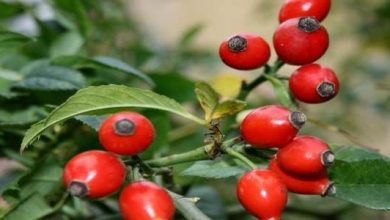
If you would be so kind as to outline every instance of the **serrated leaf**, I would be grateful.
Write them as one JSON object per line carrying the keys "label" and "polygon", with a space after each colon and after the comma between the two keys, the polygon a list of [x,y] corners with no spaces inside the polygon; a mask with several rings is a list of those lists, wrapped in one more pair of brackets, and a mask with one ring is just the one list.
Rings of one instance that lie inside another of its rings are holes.
{"label": "serrated leaf", "polygon": [[168,192],[174,201],[175,205],[175,206],[183,215],[186,219],[191,220],[212,220],[207,216],[197,207],[196,207],[195,203],[190,200],[189,199],[175,193],[168,191],[170,192]]}
{"label": "serrated leaf", "polygon": [[172,99],[155,93],[151,91],[119,85],[105,85],[99,86],[89,87],[78,91],[76,94],[72,96],[64,103],[51,112],[45,120],[37,123],[30,128],[26,133],[22,143],[21,150],[22,151],[38,137],[43,131],[52,126],[68,119],[79,115],[94,114],[104,115],[109,111],[118,110],[122,110],[135,107],[156,109],[166,111],[177,114],[181,116],[194,121],[200,124],[204,124],[204,121],[191,114],[187,111],[178,103]]}
{"label": "serrated leaf", "polygon": [[335,150],[336,162],[329,170],[331,180],[335,182],[336,192],[334,197],[348,201],[370,208],[375,209],[386,210],[390,209],[390,182],[390,160],[375,152],[357,147],[349,146],[344,148],[340,147]]}
{"label": "serrated leaf", "polygon": [[211,84],[212,86],[215,90],[217,92],[222,96],[227,97],[236,97],[239,93],[241,89],[242,83],[242,78],[237,75],[233,74],[229,74],[223,73],[224,74],[219,74],[211,80]]}
{"label": "serrated leaf", "polygon": [[16,206],[9,211],[2,219],[7,220],[32,220],[39,219],[51,213],[52,212],[52,208],[48,205],[43,197],[44,196],[39,195],[39,193],[35,193],[33,194],[22,201]]}
{"label": "serrated leaf", "polygon": [[240,167],[230,165],[226,162],[222,160],[210,161],[212,160],[207,160],[205,161],[198,161],[196,162],[191,166],[182,172],[181,175],[186,176],[195,176],[207,178],[225,178],[238,175],[243,173],[246,170]]}
{"label": "serrated leaf", "polygon": [[295,108],[293,103],[288,89],[286,85],[280,80],[275,77],[265,74],[264,76],[272,85],[274,89],[276,95],[279,101],[282,105],[287,107],[290,108]]}
{"label": "serrated leaf", "polygon": [[75,55],[73,56],[61,56],[56,58],[51,61],[53,64],[65,66],[69,66],[77,69],[82,68],[106,69],[118,71],[129,74],[133,75],[143,80],[150,85],[154,87],[154,83],[152,79],[144,73],[122,61],[118,59],[111,57],[97,57],[93,59]]}
{"label": "serrated leaf", "polygon": [[18,47],[32,40],[31,38],[26,36],[19,33],[7,31],[0,31],[0,53],[3,52],[8,51],[8,53],[10,49],[13,49]]}
{"label": "serrated leaf", "polygon": [[230,115],[232,115],[243,110],[246,106],[246,102],[239,100],[228,100],[218,104],[212,115],[211,119],[216,119],[226,117]]}
{"label": "serrated leaf", "polygon": [[77,121],[78,120],[92,128],[96,131],[98,131],[101,124],[107,117],[107,115],[97,116],[91,115],[93,116],[85,115],[82,115],[74,117]]}
{"label": "serrated leaf", "polygon": [[197,96],[197,98],[201,106],[205,113],[205,117],[206,121],[210,120],[214,111],[218,104],[219,99],[218,95],[212,87],[206,83],[202,82],[197,82],[195,85],[195,92]]}
{"label": "serrated leaf", "polygon": [[82,37],[79,33],[75,32],[69,32],[62,35],[56,39],[53,43],[50,48],[50,56],[52,57],[56,57],[66,55],[72,55],[77,53],[81,47],[83,45],[84,41]]}
{"label": "serrated leaf", "polygon": [[26,90],[76,90],[81,88],[85,86],[85,80],[83,76],[80,72],[65,67],[55,66],[42,66],[39,68],[35,68],[29,73],[25,76],[23,80],[15,83],[11,86],[14,88]]}

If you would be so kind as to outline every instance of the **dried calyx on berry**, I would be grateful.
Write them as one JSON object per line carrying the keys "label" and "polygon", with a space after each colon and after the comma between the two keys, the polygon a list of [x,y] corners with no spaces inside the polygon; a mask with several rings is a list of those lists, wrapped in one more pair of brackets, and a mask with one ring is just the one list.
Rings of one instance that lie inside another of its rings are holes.
{"label": "dried calyx on berry", "polygon": [[303,17],[299,19],[298,24],[298,28],[306,32],[313,32],[319,29],[321,26],[319,22],[316,18],[312,17]]}
{"label": "dried calyx on berry", "polygon": [[231,37],[228,41],[228,47],[230,51],[235,52],[241,52],[245,50],[247,46],[247,40],[245,38],[238,35]]}

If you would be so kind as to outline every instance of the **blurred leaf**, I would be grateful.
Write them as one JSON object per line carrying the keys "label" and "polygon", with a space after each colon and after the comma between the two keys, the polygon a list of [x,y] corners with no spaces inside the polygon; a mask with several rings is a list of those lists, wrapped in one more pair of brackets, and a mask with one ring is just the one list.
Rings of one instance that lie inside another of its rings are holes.
{"label": "blurred leaf", "polygon": [[[88,36],[91,30],[91,24],[87,15],[87,13],[83,4],[83,1],[77,0],[53,0],[54,4],[64,12],[66,12],[66,16],[67,15],[72,18],[72,20],[78,27],[80,32],[84,37]],[[58,14],[58,9],[57,12]]]}
{"label": "blurred leaf", "polygon": [[219,74],[211,80],[211,84],[214,89],[222,96],[227,97],[235,97],[239,94],[242,84],[242,80],[238,75],[232,74]]}
{"label": "blurred leaf", "polygon": [[28,108],[15,111],[16,110],[10,111],[0,110],[0,127],[18,126],[27,125],[34,123],[40,120],[45,116],[46,116],[46,113],[42,108],[34,106],[32,106]]}
{"label": "blurred leaf", "polygon": [[199,24],[198,24],[191,27],[187,30],[184,32],[179,41],[179,46],[182,48],[187,47],[193,42],[195,38],[200,32],[203,28],[203,25]]}
{"label": "blurred leaf", "polygon": [[75,116],[86,114],[105,114],[107,111],[127,109],[136,107],[156,109],[171,112],[204,125],[204,121],[189,113],[178,103],[172,99],[152,92],[148,90],[145,90],[118,85],[106,85],[102,86],[89,87],[78,91],[75,95],[71,96],[67,101],[50,113],[46,119],[32,126],[26,133],[22,143],[21,152],[38,137],[43,131],[52,126]]}
{"label": "blurred leaf", "polygon": [[273,87],[277,97],[281,104],[286,107],[294,109],[295,107],[293,103],[287,87],[283,82],[275,77],[265,74],[264,77],[269,81],[270,81]]}
{"label": "blurred leaf", "polygon": [[50,56],[52,57],[56,57],[66,55],[72,55],[77,53],[83,45],[84,41],[82,37],[79,33],[75,32],[69,32],[62,35],[58,38],[56,40],[51,46],[50,51]]}
{"label": "blurred leaf", "polygon": [[154,80],[152,81],[158,82],[153,90],[157,93],[168,96],[180,102],[182,102],[192,100],[195,98],[194,92],[193,91],[194,83],[190,80],[179,74],[154,74],[150,77]]}
{"label": "blurred leaf", "polygon": [[12,32],[8,31],[1,31],[0,29],[0,53],[3,52],[8,52],[13,49],[21,46],[31,41],[33,40],[31,38],[26,36],[19,33]]}
{"label": "blurred leaf", "polygon": [[133,75],[143,80],[149,84],[149,85],[154,86],[154,82],[145,74],[141,72],[133,67],[122,61],[112,57],[97,57],[93,59],[88,58],[80,56],[63,56],[53,59],[52,62],[54,64],[64,66],[69,66],[77,69],[82,68],[105,69],[114,70]]}
{"label": "blurred leaf", "polygon": [[212,115],[214,111],[218,104],[219,99],[218,95],[212,87],[206,83],[202,82],[197,82],[195,85],[195,92],[197,96],[197,98],[201,106],[205,113],[205,120],[208,121],[212,118]]}
{"label": "blurred leaf", "polygon": [[155,137],[152,144],[150,145],[146,151],[142,153],[141,158],[144,159],[151,159],[158,150],[161,150],[164,145],[167,144],[168,140],[168,134],[171,129],[170,121],[168,116],[167,114],[152,110],[147,110],[142,112],[143,115],[149,119],[152,123],[156,132],[155,133]]}
{"label": "blurred leaf", "polygon": [[21,14],[24,10],[24,5],[20,3],[12,2],[5,2],[1,1],[0,4],[0,19],[11,18],[9,17],[15,16]]}
{"label": "blurred leaf", "polygon": [[195,176],[209,178],[225,178],[242,174],[242,173],[246,171],[243,168],[229,165],[228,163],[221,159],[217,160],[211,161],[213,160],[199,161],[195,162],[194,164],[182,172],[181,175],[188,176]]}
{"label": "blurred leaf", "polygon": [[27,90],[76,90],[81,88],[85,86],[85,80],[83,76],[80,72],[65,67],[55,66],[43,66],[39,68],[35,68],[25,76],[26,77],[22,80],[13,84],[12,87],[15,88]]}
{"label": "blurred leaf", "polygon": [[246,107],[246,102],[239,100],[228,100],[218,104],[218,105],[214,111],[211,118],[214,119],[223,118],[241,111],[242,110]]}
{"label": "blurred leaf", "polygon": [[40,219],[45,216],[51,213],[52,212],[52,208],[48,205],[43,197],[44,196],[39,195],[39,193],[36,193],[32,194],[23,200],[18,204],[4,216],[5,217],[1,219],[8,220],[31,220]]}
{"label": "blurred leaf", "polygon": [[183,215],[187,220],[212,220],[208,217],[197,207],[196,206],[193,201],[192,201],[188,198],[186,198],[182,196],[172,192],[169,192],[170,196],[173,198],[175,205],[175,206]]}
{"label": "blurred leaf", "polygon": [[186,197],[199,197],[200,199],[196,204],[196,205],[201,211],[214,220],[226,220],[227,218],[227,212],[226,207],[223,202],[219,194],[213,187],[205,185],[194,185],[196,186],[191,187],[189,191],[187,192]]}
{"label": "blurred leaf", "polygon": [[386,210],[390,209],[390,159],[369,150],[353,146],[349,146],[347,147],[339,147],[334,151],[336,158],[336,163],[329,169],[331,181],[334,181],[336,189],[336,193],[334,197],[355,203],[370,208],[375,209]]}

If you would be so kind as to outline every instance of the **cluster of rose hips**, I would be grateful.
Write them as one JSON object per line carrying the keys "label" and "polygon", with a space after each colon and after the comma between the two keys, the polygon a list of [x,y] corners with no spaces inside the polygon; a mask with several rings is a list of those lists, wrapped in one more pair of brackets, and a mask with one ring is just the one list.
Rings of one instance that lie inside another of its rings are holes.
{"label": "cluster of rose hips", "polygon": [[[154,128],[151,122],[147,118],[140,114],[135,112],[119,112],[108,117],[102,124],[99,129],[99,140],[101,144],[107,151],[97,150],[92,150],[80,153],[69,160],[65,166],[63,176],[64,185],[73,196],[95,199],[109,196],[120,189],[126,178],[126,166],[118,155],[128,156],[135,155],[144,151],[150,146],[154,138]],[[120,193],[119,200],[119,205],[123,218],[127,220],[155,220],[153,219],[168,220],[174,216],[175,209],[173,201],[168,192],[158,185],[142,179],[133,181],[124,186]]]}
{"label": "cluster of rose hips", "polygon": [[[327,144],[320,139],[312,136],[296,135],[306,120],[306,116],[300,111],[291,111],[287,108],[275,104],[254,109],[242,122],[240,128],[241,136],[246,143],[259,148],[277,148],[278,150],[269,163],[268,169],[254,169],[244,174],[239,180],[237,187],[237,197],[246,210],[261,220],[274,220],[279,219],[287,201],[287,192],[307,194],[325,195],[334,191],[332,184],[328,178],[326,168],[334,162],[334,156]],[[280,24],[275,31],[273,38],[273,45],[279,60],[286,64],[301,65],[289,78],[289,88],[293,97],[304,103],[321,103],[329,100],[337,94],[339,89],[339,84],[336,74],[329,68],[315,63],[327,50],[329,43],[329,38],[326,30],[320,23],[330,11],[331,0],[286,0],[280,10],[279,15]],[[220,46],[219,53],[223,62],[230,67],[241,70],[252,70],[266,65],[270,57],[270,48],[266,41],[260,36],[248,33],[240,33],[226,39]]]}

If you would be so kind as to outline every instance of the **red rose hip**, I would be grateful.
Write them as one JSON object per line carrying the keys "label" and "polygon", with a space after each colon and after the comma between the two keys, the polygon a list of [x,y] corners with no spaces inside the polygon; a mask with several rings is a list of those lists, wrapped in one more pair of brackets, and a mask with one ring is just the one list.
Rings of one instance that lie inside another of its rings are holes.
{"label": "red rose hip", "polygon": [[332,165],[334,161],[334,154],[330,150],[329,146],[325,142],[318,138],[311,136],[297,136],[290,142],[278,151],[276,157],[279,167],[285,171],[292,174],[299,175],[317,175],[326,171],[326,167]]}
{"label": "red rose hip", "polygon": [[323,196],[333,194],[335,189],[333,185],[329,179],[326,172],[323,172],[317,175],[303,176],[294,175],[290,173],[285,171],[279,167],[278,163],[274,157],[269,163],[269,169],[276,173],[281,180],[286,186],[289,191],[300,194],[317,195],[321,195]]}
{"label": "red rose hip", "polygon": [[122,215],[125,220],[169,220],[173,217],[175,210],[174,204],[172,199],[168,193],[164,189],[157,185],[151,182],[145,181],[137,181],[129,184],[125,186],[120,195],[119,200],[119,205]]}
{"label": "red rose hip", "polygon": [[236,188],[237,197],[242,205],[247,211],[255,216],[259,219],[264,220],[276,220],[280,219],[281,214],[287,202],[287,189],[283,183],[275,173],[269,170],[259,169],[255,169],[246,173],[240,178]]}
{"label": "red rose hip", "polygon": [[140,114],[135,112],[120,112],[110,116],[104,121],[100,127],[99,132],[99,140],[103,147],[107,150],[118,154],[125,155],[134,155],[142,152],[148,148],[153,141],[155,132],[152,124],[147,118]]}
{"label": "red rose hip", "polygon": [[283,146],[293,139],[305,122],[306,118],[302,112],[292,112],[288,109],[284,107],[276,105],[270,105],[255,109],[247,115],[241,124],[240,129],[241,137],[248,143],[260,148],[270,148]]}
{"label": "red rose hip", "polygon": [[302,17],[298,18],[293,18],[281,23],[274,33],[273,42],[275,50],[279,58],[286,63],[294,65],[300,65],[312,63],[321,57],[327,50],[329,43],[329,39],[328,34],[325,28],[321,26],[319,22],[314,17]]}
{"label": "red rose hip", "polygon": [[241,70],[249,70],[258,68],[262,66],[267,63],[270,57],[270,48],[267,42],[260,36],[248,33],[239,33],[229,38],[221,43],[219,50],[219,54],[222,61],[227,65],[233,68]]}
{"label": "red rose hip", "polygon": [[123,163],[117,156],[110,152],[95,150],[91,150],[79,154],[70,159],[65,166],[63,174],[63,181],[65,186],[72,195],[79,197],[98,198],[107,196],[117,191],[125,179],[126,173],[125,165]]}
{"label": "red rose hip", "polygon": [[331,5],[331,0],[286,0],[283,4],[279,12],[279,22],[281,23],[289,19],[299,17],[303,17],[310,16],[315,17],[318,21],[322,21],[327,15],[330,9]]}
{"label": "red rose hip", "polygon": [[336,75],[331,69],[321,65],[317,64],[307,64],[297,69],[291,76],[289,80],[289,87],[292,94],[295,97],[300,101],[307,103],[322,103],[327,101],[331,99],[336,96],[339,90],[339,83],[338,79]]}

